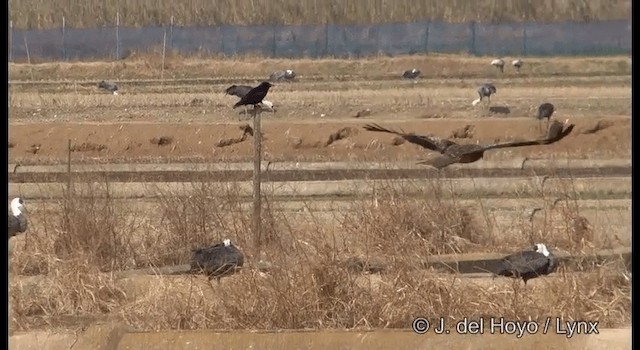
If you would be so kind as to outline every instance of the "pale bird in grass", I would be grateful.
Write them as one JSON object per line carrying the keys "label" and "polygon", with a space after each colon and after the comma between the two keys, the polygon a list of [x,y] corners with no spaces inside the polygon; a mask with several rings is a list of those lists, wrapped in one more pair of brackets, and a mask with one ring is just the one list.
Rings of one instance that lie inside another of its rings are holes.
{"label": "pale bird in grass", "polygon": [[498,68],[501,71],[499,72],[503,72],[504,66],[505,63],[503,59],[499,58],[491,61],[491,65]]}
{"label": "pale bird in grass", "polygon": [[519,73],[521,68],[523,64],[523,61],[519,59],[516,59],[512,61],[512,65],[516,70],[517,73]]}

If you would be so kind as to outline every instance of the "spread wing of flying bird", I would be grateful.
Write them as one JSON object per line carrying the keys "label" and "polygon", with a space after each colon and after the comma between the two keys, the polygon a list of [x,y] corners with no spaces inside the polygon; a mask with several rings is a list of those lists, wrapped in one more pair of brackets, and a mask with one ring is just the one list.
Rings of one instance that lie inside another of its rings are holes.
{"label": "spread wing of flying bird", "polygon": [[432,135],[422,135],[410,134],[383,127],[375,123],[371,123],[364,126],[365,130],[376,132],[382,132],[395,134],[402,137],[404,139],[409,142],[420,146],[424,148],[442,153],[447,148],[452,145],[456,144],[456,143],[447,139],[443,139]]}
{"label": "spread wing of flying bird", "polygon": [[571,133],[574,127],[574,123],[565,128],[568,119],[564,123],[554,121],[554,124],[550,126],[548,134],[544,138],[524,141],[514,141],[484,145],[476,144],[458,144],[450,140],[440,138],[433,136],[428,136],[409,134],[382,127],[376,124],[368,124],[363,127],[368,131],[392,133],[400,136],[409,142],[419,145],[424,148],[441,153],[441,155],[425,161],[418,162],[418,164],[430,165],[439,169],[455,163],[471,163],[483,158],[484,152],[493,149],[539,145],[548,145],[559,141]]}

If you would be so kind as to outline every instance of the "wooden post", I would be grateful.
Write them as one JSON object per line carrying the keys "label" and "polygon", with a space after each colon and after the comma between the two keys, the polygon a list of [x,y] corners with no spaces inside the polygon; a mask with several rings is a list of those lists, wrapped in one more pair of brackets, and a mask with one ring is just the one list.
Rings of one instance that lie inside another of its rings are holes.
{"label": "wooden post", "polygon": [[261,248],[262,241],[261,232],[261,114],[255,106],[252,110],[254,135],[254,161],[253,184],[253,232],[255,241],[255,245],[258,250]]}
{"label": "wooden post", "polygon": [[116,37],[116,47],[115,60],[119,60],[120,58],[120,49],[119,30],[120,23],[119,10],[116,15],[116,29],[115,33]]}
{"label": "wooden post", "polygon": [[9,22],[9,37],[8,41],[9,53],[9,62],[12,62],[12,52],[13,44],[12,46],[13,40],[13,23],[11,19]]}
{"label": "wooden post", "polygon": [[167,36],[166,29],[164,30],[163,39],[162,60],[161,75],[162,84],[163,82],[164,84],[164,71],[165,63],[166,45],[166,38]]}
{"label": "wooden post", "polygon": [[72,143],[71,139],[68,139],[68,151],[67,168],[68,180],[67,187],[67,191],[69,198],[71,197],[72,189],[72,184],[71,163],[71,153]]}

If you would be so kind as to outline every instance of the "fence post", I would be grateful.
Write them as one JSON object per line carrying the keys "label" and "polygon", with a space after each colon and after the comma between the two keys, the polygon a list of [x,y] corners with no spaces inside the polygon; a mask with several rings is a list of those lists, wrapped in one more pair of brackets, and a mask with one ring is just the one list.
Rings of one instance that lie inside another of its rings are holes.
{"label": "fence post", "polygon": [[430,21],[427,21],[425,34],[424,47],[424,53],[428,53],[429,51],[428,49],[429,37]]}
{"label": "fence post", "polygon": [[120,49],[119,30],[120,20],[119,16],[119,12],[117,12],[116,17],[116,33],[115,31],[116,37],[116,51],[115,58],[117,61],[120,57]]}
{"label": "fence post", "polygon": [[277,51],[276,36],[276,32],[277,28],[275,27],[278,26],[274,24],[272,28],[273,33],[272,50],[272,57],[275,58],[277,57]]}
{"label": "fence post", "polygon": [[261,135],[261,114],[255,106],[252,110],[253,117],[254,141],[254,161],[253,184],[253,226],[254,244],[258,251],[260,250],[262,242],[261,231]]}
{"label": "fence post", "polygon": [[67,60],[65,40],[66,22],[65,16],[63,14],[62,19],[62,50],[63,60]]}
{"label": "fence post", "polygon": [[471,24],[470,25],[471,38],[470,45],[470,54],[475,55],[473,56],[477,55],[476,52],[476,23],[477,22],[473,21],[469,23]]}
{"label": "fence post", "polygon": [[523,23],[522,26],[523,26],[522,31],[522,45],[523,55],[526,56],[527,54],[528,49],[527,48],[527,38],[526,23]]}
{"label": "fence post", "polygon": [[329,52],[329,24],[327,21],[325,24],[325,45],[324,56],[327,57],[330,55]]}
{"label": "fence post", "polygon": [[164,84],[164,75],[165,63],[166,47],[166,43],[167,33],[166,29],[164,29],[163,36],[163,41],[162,58],[161,77],[162,84]]}
{"label": "fence post", "polygon": [[174,17],[172,14],[170,21],[170,26],[169,41],[169,45],[170,49],[173,49],[173,31],[174,21]]}
{"label": "fence post", "polygon": [[13,37],[13,23],[11,19],[9,22],[9,37],[8,41],[9,51],[9,57],[8,59],[10,63],[12,60],[12,51],[13,45],[12,47]]}

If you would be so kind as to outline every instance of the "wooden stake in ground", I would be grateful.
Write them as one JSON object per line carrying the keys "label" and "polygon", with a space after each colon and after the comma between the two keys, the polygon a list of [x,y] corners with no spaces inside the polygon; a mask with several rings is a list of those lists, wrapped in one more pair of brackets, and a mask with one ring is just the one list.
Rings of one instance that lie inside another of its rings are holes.
{"label": "wooden stake in ground", "polygon": [[261,114],[258,108],[254,107],[252,110],[254,135],[254,161],[253,184],[253,231],[255,242],[256,249],[260,249],[262,241],[261,236]]}

